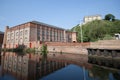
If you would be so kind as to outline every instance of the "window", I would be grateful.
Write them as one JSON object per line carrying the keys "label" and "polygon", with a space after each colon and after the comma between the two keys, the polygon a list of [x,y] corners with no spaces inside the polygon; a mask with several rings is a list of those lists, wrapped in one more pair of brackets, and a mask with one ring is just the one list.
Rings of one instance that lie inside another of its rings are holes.
{"label": "window", "polygon": [[48,40],[48,36],[49,34],[48,29],[46,29],[46,40]]}
{"label": "window", "polygon": [[9,40],[6,41],[9,43]]}
{"label": "window", "polygon": [[9,33],[8,35],[8,39],[10,37]]}
{"label": "window", "polygon": [[42,41],[44,41],[44,35],[42,38]]}
{"label": "window", "polygon": [[48,35],[48,29],[46,29],[46,35]]}
{"label": "window", "polygon": [[16,32],[16,36],[18,36],[18,32]]}
{"label": "window", "polygon": [[28,33],[28,30],[25,30],[25,35],[29,34]]}
{"label": "window", "polygon": [[44,36],[44,30],[42,30],[42,36]]}
{"label": "window", "polygon": [[52,36],[52,29],[50,32],[50,36]]}
{"label": "window", "polygon": [[12,44],[14,41],[12,38],[11,40]]}
{"label": "window", "polygon": [[37,36],[40,36],[40,29],[37,29]]}
{"label": "window", "polygon": [[37,40],[40,40],[40,36],[39,37],[38,35]]}
{"label": "window", "polygon": [[22,36],[22,30],[20,33],[20,36]]}
{"label": "window", "polygon": [[11,33],[11,38],[13,35],[13,33]]}
{"label": "window", "polygon": [[25,36],[24,41],[27,42],[28,40],[27,36],[26,38]]}
{"label": "window", "polygon": [[16,42],[18,42],[18,39],[16,39]]}

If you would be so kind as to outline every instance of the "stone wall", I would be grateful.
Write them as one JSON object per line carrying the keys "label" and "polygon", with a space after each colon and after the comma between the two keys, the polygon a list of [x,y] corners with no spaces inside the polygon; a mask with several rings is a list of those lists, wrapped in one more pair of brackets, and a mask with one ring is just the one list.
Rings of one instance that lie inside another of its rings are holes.
{"label": "stone wall", "polygon": [[93,48],[98,49],[96,48],[101,49],[120,49],[120,40],[100,40],[96,42],[91,42],[90,44],[90,48]]}
{"label": "stone wall", "polygon": [[72,53],[79,54],[83,54],[87,55],[87,49],[82,47],[83,46],[48,46],[48,50],[49,52],[53,52],[57,53],[55,52],[66,53]]}
{"label": "stone wall", "polygon": [[88,53],[86,47],[89,47],[89,43],[81,43],[83,44],[79,43],[71,43],[57,42],[46,42],[45,45],[46,43],[48,47],[48,51],[51,52],[58,52],[62,53],[60,52],[65,53],[70,53],[79,54],[83,54],[87,55]]}

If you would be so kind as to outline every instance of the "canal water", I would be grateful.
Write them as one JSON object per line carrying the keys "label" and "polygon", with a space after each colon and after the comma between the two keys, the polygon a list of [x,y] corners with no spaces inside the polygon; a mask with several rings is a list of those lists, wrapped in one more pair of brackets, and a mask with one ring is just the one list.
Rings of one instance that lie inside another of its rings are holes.
{"label": "canal water", "polygon": [[0,74],[0,80],[120,80],[120,71],[119,69],[111,68],[100,66],[93,64],[88,63],[88,56],[83,55],[71,54],[65,54],[53,53],[49,53],[47,54],[49,55],[44,57],[39,54],[29,54],[21,55],[17,53],[7,52],[5,53],[1,53],[0,59],[1,57]]}

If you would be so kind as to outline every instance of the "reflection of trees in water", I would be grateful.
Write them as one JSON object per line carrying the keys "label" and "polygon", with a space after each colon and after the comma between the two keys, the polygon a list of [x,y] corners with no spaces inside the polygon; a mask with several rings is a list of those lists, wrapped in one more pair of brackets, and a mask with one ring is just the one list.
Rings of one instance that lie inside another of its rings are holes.
{"label": "reflection of trees in water", "polygon": [[116,80],[120,80],[120,72],[118,73],[113,73],[113,75]]}
{"label": "reflection of trees in water", "polygon": [[108,77],[109,71],[106,70],[96,66],[92,66],[94,67],[90,70],[93,75],[94,78],[99,78],[101,80],[108,80]]}
{"label": "reflection of trees in water", "polygon": [[118,58],[119,59],[115,58],[109,57],[104,57],[100,56],[102,57],[96,56],[88,56],[88,62],[91,63],[96,64],[101,66],[105,66],[109,67],[116,68],[120,69],[120,59]]}
{"label": "reflection of trees in water", "polygon": [[[106,69],[99,66],[93,66],[93,68],[89,70],[89,76],[95,79],[97,79],[97,80],[109,80],[110,77],[109,76],[112,76],[113,78],[117,80],[120,80],[120,73],[118,73],[118,71],[115,71],[115,70]],[[112,75],[109,74],[112,74]],[[113,76],[112,75],[113,75]]]}

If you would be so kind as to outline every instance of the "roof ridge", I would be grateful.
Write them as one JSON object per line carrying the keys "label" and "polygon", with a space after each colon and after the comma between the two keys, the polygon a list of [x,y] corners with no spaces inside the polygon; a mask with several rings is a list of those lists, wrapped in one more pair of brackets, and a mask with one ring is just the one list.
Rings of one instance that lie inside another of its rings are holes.
{"label": "roof ridge", "polygon": [[66,29],[62,28],[49,24],[42,22],[37,21],[33,20],[35,21],[30,21],[30,22],[38,24],[40,24],[51,27],[56,28],[63,29],[64,30]]}

